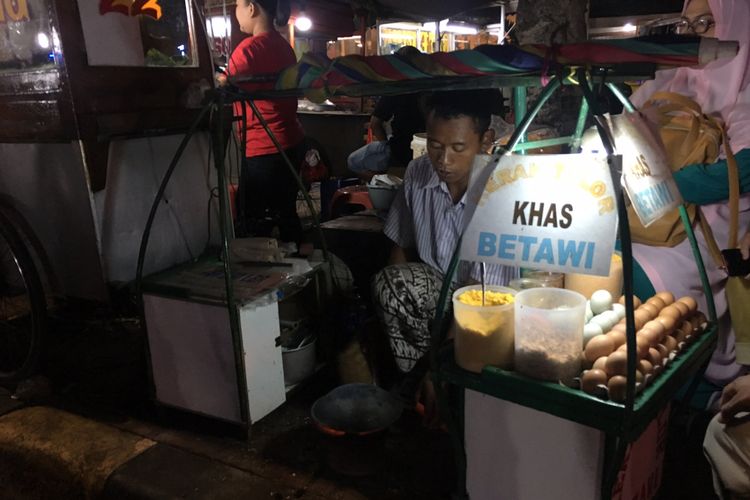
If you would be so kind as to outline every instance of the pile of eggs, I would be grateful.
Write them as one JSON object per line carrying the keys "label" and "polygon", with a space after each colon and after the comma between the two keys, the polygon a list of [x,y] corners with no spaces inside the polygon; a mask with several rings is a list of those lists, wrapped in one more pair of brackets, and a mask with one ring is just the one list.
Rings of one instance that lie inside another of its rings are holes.
{"label": "pile of eggs", "polygon": [[[689,295],[676,300],[671,292],[659,292],[644,303],[633,296],[636,334],[636,389],[641,390],[653,377],[658,376],[679,351],[704,330],[706,321],[705,315],[697,309],[697,302]],[[625,400],[627,377],[627,356],[624,296],[615,304],[609,292],[600,289],[592,295],[586,312],[587,320],[584,330],[584,364],[589,368],[580,375],[580,388],[587,393],[606,397],[619,403]]]}

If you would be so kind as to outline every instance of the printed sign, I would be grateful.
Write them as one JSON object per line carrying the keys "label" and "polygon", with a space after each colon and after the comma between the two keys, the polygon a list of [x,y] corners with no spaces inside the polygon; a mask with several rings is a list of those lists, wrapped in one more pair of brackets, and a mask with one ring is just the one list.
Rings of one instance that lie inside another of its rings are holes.
{"label": "printed sign", "polygon": [[650,131],[648,124],[639,113],[624,112],[619,115],[611,116],[610,121],[617,151],[623,157],[623,185],[631,201],[635,212],[645,228],[682,204],[683,200],[673,177],[665,151],[660,141]]}
{"label": "printed sign", "polygon": [[30,20],[28,5],[27,0],[17,0],[13,1],[5,0],[0,3],[0,23],[11,22],[24,22]]}
{"label": "printed sign", "polygon": [[115,12],[130,16],[144,15],[152,17],[157,20],[161,18],[162,14],[162,9],[157,0],[100,0],[100,14],[103,15],[111,12]]}
{"label": "printed sign", "polygon": [[494,168],[490,167],[480,174],[470,190],[467,200],[468,214],[474,211],[462,238],[461,259],[535,268],[544,270],[608,276],[617,228],[616,200],[607,159],[591,155],[571,155],[503,155]]}

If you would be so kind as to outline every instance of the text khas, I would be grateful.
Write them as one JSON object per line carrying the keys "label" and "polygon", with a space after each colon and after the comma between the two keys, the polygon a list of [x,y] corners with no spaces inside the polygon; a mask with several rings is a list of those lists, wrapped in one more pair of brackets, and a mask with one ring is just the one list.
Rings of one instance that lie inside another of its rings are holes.
{"label": "text khas", "polygon": [[552,227],[565,229],[571,226],[573,207],[571,204],[565,204],[558,210],[556,203],[549,203],[549,204],[525,201],[515,201],[513,215],[513,225],[519,225]]}

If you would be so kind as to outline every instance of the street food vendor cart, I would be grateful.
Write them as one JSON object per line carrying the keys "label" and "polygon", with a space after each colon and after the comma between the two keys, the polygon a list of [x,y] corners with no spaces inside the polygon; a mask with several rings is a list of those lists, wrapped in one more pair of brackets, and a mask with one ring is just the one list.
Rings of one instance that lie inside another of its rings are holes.
{"label": "street food vendor cart", "polygon": [[[520,121],[507,151],[567,144],[575,151],[579,146],[586,116],[591,105],[608,157],[591,163],[585,156],[569,155],[573,162],[555,154],[552,172],[579,167],[572,181],[591,189],[592,201],[601,208],[590,212],[608,215],[606,239],[572,246],[587,254],[574,259],[577,273],[608,274],[618,219],[624,280],[622,316],[622,386],[619,392],[584,392],[581,385],[542,381],[517,371],[486,365],[477,373],[460,367],[454,360],[454,345],[441,349],[450,321],[442,321],[448,298],[449,278],[444,281],[433,331],[432,366],[436,379],[463,388],[462,405],[447,405],[441,384],[436,384],[444,418],[452,432],[461,482],[459,494],[468,492],[472,498],[497,498],[508,490],[519,494],[512,498],[540,498],[539,491],[558,492],[577,484],[573,498],[621,497],[622,491],[615,487],[618,473],[635,462],[627,453],[633,443],[661,446],[658,436],[668,404],[682,385],[701,374],[716,342],[715,314],[709,300],[708,320],[691,330],[691,341],[665,353],[669,360],[649,382],[636,384],[636,350],[642,347],[636,340],[637,317],[633,295],[632,260],[624,190],[617,180],[626,169],[615,152],[609,131],[594,100],[591,83],[649,78],[656,64],[695,65],[698,48],[689,58],[666,56],[670,50],[659,44],[646,48],[650,41],[633,39],[623,44],[640,55],[622,58],[622,52],[609,63],[603,44],[590,51],[585,44],[556,48],[564,62],[553,75],[541,75],[550,60],[525,56],[551,54],[543,47],[500,47],[467,53],[437,54],[431,63],[464,70],[450,77],[429,75],[416,78],[394,76],[393,66],[401,68],[404,61],[383,58],[334,59],[329,67],[318,67],[304,60],[281,76],[277,90],[249,95],[233,92],[230,97],[243,100],[309,94],[383,95],[435,90],[535,86],[543,79],[549,81],[529,116]],[[581,85],[585,98],[574,137],[549,139],[540,144],[523,143],[523,138],[534,115],[551,93],[564,84]],[[490,165],[473,199],[487,201],[483,196],[520,179],[543,178],[543,167],[525,169],[522,161],[501,153]],[[484,233],[477,229],[463,234],[469,248],[457,248],[447,275],[452,276],[459,260],[474,251],[491,262],[507,250],[492,233],[485,241],[475,237]],[[475,218],[492,229],[504,215],[489,202],[476,208]],[[588,166],[593,164],[604,180],[602,192],[586,179]],[[533,454],[552,457],[543,463],[560,463],[560,471],[539,470]],[[657,475],[644,478],[651,488],[658,486],[658,463],[652,462]],[[511,480],[541,487],[504,489]],[[543,269],[545,258],[550,260],[550,270],[560,270],[561,263],[549,256],[541,258]],[[695,251],[696,263],[702,271],[701,253]],[[506,179],[500,170],[512,164]],[[580,357],[580,331],[576,358]],[[427,66],[412,61],[422,71]],[[527,424],[535,421],[545,429]],[[587,475],[582,481],[576,473]],[[645,490],[635,491],[633,498]]]}
{"label": "street food vendor cart", "polygon": [[[108,303],[113,285],[134,280],[139,237],[158,183],[188,127],[198,115],[204,90],[211,87],[213,68],[199,13],[190,0],[99,0],[93,1],[17,0],[0,4],[0,214],[2,218],[0,300],[5,305],[0,320],[0,379],[18,379],[31,372],[39,349],[46,308],[57,297]],[[200,131],[182,155],[180,167],[156,223],[159,238],[154,240],[146,268],[154,272],[201,254],[206,244],[211,191],[216,179],[208,165],[208,134]]]}

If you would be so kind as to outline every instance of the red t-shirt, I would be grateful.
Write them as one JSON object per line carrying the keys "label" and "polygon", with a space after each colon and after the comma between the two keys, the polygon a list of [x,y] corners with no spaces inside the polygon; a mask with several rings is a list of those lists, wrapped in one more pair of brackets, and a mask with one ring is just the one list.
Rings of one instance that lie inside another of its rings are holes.
{"label": "red t-shirt", "polygon": [[[229,64],[229,76],[277,74],[282,70],[296,63],[296,58],[293,50],[286,40],[275,30],[244,38],[233,52]],[[296,115],[297,107],[297,98],[280,99],[255,101],[257,108],[284,149],[297,145],[303,140],[304,134]],[[248,104],[245,104],[247,120],[246,139],[246,157],[251,157],[275,153],[279,152]],[[243,84],[242,89],[249,91],[273,88],[273,83]],[[241,103],[235,103],[234,108],[235,116],[241,116]]]}

